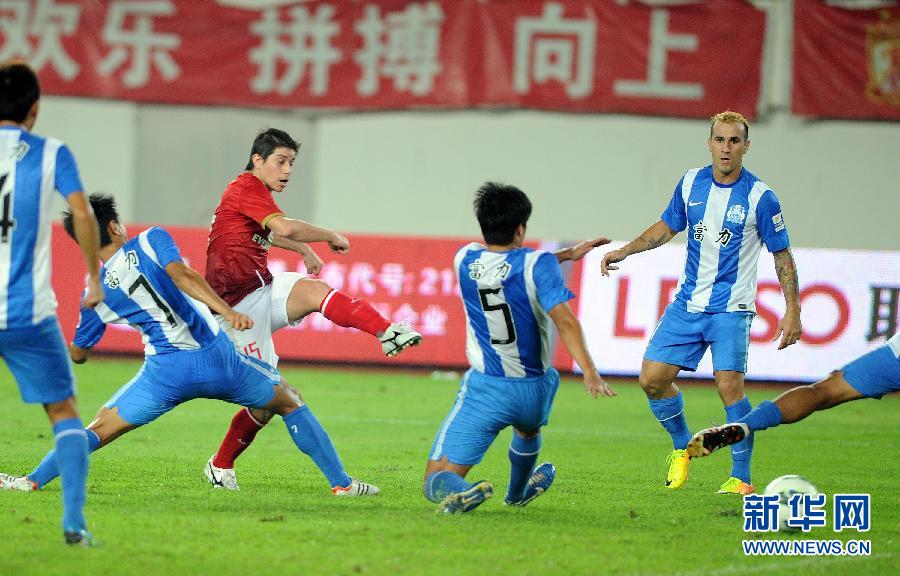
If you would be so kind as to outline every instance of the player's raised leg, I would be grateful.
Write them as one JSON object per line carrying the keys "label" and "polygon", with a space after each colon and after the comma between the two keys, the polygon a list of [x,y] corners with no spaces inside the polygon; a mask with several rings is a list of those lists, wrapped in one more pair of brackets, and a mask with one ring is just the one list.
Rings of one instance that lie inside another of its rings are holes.
{"label": "player's raised leg", "polygon": [[647,396],[651,412],[669,434],[673,443],[673,449],[667,458],[669,466],[665,486],[671,489],[679,488],[687,480],[690,461],[686,449],[691,436],[684,413],[684,404],[681,392],[673,382],[679,371],[679,366],[651,360],[644,359],[639,378],[639,383]]}
{"label": "player's raised leg", "polygon": [[796,387],[785,392],[773,401],[763,401],[741,418],[722,426],[708,428],[695,433],[688,448],[694,458],[706,456],[726,446],[736,445],[753,432],[800,421],[816,411],[827,409],[845,402],[868,397],[848,383],[842,371],[836,371],[826,378],[814,384]]}

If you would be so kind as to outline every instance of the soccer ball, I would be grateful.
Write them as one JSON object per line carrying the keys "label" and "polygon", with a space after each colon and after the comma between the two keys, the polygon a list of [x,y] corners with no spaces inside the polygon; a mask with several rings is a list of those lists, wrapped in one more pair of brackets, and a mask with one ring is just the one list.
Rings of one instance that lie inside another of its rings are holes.
{"label": "soccer ball", "polygon": [[768,496],[775,495],[779,495],[779,510],[778,514],[779,522],[779,531],[788,532],[794,532],[800,529],[787,525],[787,521],[791,518],[791,508],[788,502],[793,495],[798,494],[805,494],[814,495],[819,493],[816,487],[807,479],[798,475],[784,475],[773,480],[764,488],[764,494]]}

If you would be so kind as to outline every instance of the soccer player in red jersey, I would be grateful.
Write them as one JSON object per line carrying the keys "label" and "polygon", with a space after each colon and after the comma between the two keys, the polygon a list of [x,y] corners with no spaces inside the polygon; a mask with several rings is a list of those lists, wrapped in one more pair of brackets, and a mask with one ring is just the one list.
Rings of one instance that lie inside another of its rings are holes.
{"label": "soccer player in red jersey", "polygon": [[[350,247],[348,239],[337,232],[287,217],[274,201],[273,193],[282,192],[288,183],[299,146],[287,133],[270,127],[255,138],[246,170],[228,185],[215,212],[210,232],[205,276],[210,285],[230,306],[253,319],[254,328],[243,331],[231,331],[233,339],[243,353],[260,358],[274,367],[279,362],[272,339],[272,333],[283,327],[296,324],[310,313],[319,312],[339,326],[356,328],[379,338],[384,353],[389,357],[421,342],[422,336],[401,324],[392,324],[364,299],[352,298],[321,281],[295,272],[271,273],[267,266],[268,249],[272,246],[294,251],[302,255],[308,271],[316,275],[323,263],[306,242],[325,242],[337,254],[346,254]],[[258,432],[273,416],[272,412],[255,409],[241,409],[234,417],[218,452],[207,463],[204,474],[213,485],[233,490],[239,490],[234,472],[234,461],[250,444]],[[377,493],[378,488],[354,481],[350,486],[333,486],[332,490],[335,495],[361,495]]]}

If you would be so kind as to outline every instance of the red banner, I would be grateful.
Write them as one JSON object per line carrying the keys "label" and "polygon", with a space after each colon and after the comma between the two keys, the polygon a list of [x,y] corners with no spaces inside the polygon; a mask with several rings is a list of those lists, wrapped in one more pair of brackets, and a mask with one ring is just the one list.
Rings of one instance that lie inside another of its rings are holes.
{"label": "red banner", "polygon": [[757,112],[765,15],[744,0],[718,0],[658,7],[617,0],[458,0],[342,2],[287,0],[18,0],[0,4],[0,60],[16,57],[28,59],[39,72],[45,93],[169,103],[355,109],[518,107],[587,112],[611,112],[700,117],[731,107],[751,116]]}
{"label": "red banner", "polygon": [[795,0],[794,20],[793,93],[793,112],[804,116],[865,119],[900,119],[900,7],[873,9],[852,9],[830,6],[819,0]]}
{"label": "red banner", "polygon": [[[280,330],[275,335],[276,351],[283,360],[301,360],[457,367],[466,367],[465,344],[465,317],[452,267],[453,255],[467,240],[453,240],[352,236],[350,256],[342,256],[319,252],[326,262],[318,278],[351,295],[365,298],[392,321],[405,322],[424,335],[425,341],[421,346],[407,350],[399,359],[385,359],[378,339],[354,329],[338,327],[319,314],[311,314],[297,326]],[[77,324],[80,298],[84,284],[84,269],[77,245],[69,239],[59,225],[53,225],[53,286],[59,302],[58,314],[66,337],[70,342]],[[207,229],[167,227],[190,267],[203,272],[206,260]],[[97,347],[97,351],[142,353],[143,349],[139,332],[126,325],[111,325]],[[302,260],[296,253],[273,249],[268,260],[271,271],[306,271]],[[129,235],[134,236],[146,227],[129,226]]]}

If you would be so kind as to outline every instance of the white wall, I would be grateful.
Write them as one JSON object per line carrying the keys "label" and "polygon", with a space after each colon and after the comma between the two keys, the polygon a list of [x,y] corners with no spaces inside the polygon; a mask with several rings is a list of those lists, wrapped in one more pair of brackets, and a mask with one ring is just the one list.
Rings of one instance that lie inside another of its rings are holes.
{"label": "white wall", "polygon": [[[451,113],[397,113],[328,117],[317,120],[318,152],[316,166],[316,219],[349,231],[454,236],[479,233],[471,211],[471,198],[478,185],[489,178],[520,186],[531,197],[536,209],[528,231],[533,237],[575,239],[601,234],[618,239],[631,239],[660,216],[684,170],[710,163],[706,121],[608,115],[572,115],[532,112],[459,112]],[[900,188],[895,168],[900,157],[900,123],[808,122],[783,114],[751,126],[751,150],[744,164],[774,189],[782,202],[794,245],[801,246],[885,249],[899,249]]]}

